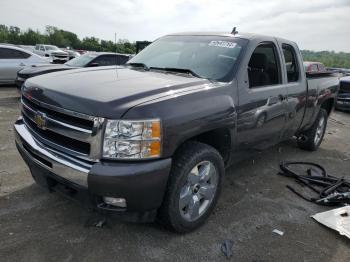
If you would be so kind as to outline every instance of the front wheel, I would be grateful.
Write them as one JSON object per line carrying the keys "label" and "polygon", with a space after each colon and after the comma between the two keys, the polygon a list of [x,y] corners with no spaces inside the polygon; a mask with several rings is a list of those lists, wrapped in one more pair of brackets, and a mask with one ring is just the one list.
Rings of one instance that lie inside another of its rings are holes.
{"label": "front wheel", "polygon": [[321,108],[315,121],[311,128],[306,131],[302,134],[301,139],[298,139],[298,146],[302,149],[306,150],[313,151],[317,150],[321,143],[323,139],[326,129],[328,116],[327,111]]}
{"label": "front wheel", "polygon": [[166,195],[158,215],[160,222],[177,232],[183,233],[191,231],[202,225],[206,220],[214,208],[220,193],[221,189],[222,178],[224,174],[224,166],[222,158],[218,151],[209,145],[197,142],[188,142],[179,149],[173,160],[173,164],[169,179]]}

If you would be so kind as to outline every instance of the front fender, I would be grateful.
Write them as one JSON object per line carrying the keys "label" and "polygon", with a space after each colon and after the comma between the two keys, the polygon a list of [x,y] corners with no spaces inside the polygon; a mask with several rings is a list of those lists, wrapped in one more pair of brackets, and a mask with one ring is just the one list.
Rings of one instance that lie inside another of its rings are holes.
{"label": "front fender", "polygon": [[188,92],[165,97],[147,102],[139,105],[129,110],[123,117],[123,119],[138,119],[157,118],[161,119],[162,127],[162,157],[171,157],[179,146],[186,141],[205,132],[220,128],[229,128],[231,136],[234,136],[236,128],[236,109],[233,94],[233,83],[213,83],[201,89],[192,90]]}

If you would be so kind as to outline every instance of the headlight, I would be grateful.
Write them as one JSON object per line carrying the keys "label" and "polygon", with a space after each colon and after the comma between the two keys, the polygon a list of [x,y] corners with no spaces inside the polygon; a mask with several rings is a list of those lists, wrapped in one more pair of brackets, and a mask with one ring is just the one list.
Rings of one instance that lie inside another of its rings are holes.
{"label": "headlight", "polygon": [[108,120],[107,123],[104,137],[103,152],[103,157],[111,159],[142,159],[159,157],[161,152],[161,133],[160,120],[129,121],[125,120]]}

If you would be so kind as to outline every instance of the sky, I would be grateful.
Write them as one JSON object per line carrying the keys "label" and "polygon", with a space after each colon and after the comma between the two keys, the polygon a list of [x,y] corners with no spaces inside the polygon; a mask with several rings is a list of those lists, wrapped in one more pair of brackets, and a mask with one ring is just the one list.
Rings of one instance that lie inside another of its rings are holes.
{"label": "sky", "polygon": [[0,0],[0,24],[19,26],[22,29],[32,28],[44,31],[46,25],[50,25],[76,33],[79,37],[92,36],[107,40],[114,40],[114,33],[120,39],[127,39],[131,41],[142,40],[147,40],[151,41],[163,35],[176,32],[193,31],[211,31],[230,32],[235,25],[238,31],[271,35],[285,38],[297,42],[300,48],[318,51],[327,50],[350,52],[350,0],[245,0],[173,0],[169,1],[149,0],[13,0]]}

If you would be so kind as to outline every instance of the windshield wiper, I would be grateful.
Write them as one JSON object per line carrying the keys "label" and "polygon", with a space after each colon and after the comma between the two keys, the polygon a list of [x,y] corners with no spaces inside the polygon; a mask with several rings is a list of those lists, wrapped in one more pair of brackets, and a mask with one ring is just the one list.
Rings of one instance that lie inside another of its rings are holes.
{"label": "windshield wiper", "polygon": [[149,67],[149,69],[163,70],[164,71],[175,72],[191,74],[191,75],[199,78],[203,78],[202,77],[194,72],[190,69],[182,68],[163,67]]}
{"label": "windshield wiper", "polygon": [[141,67],[145,69],[145,70],[149,70],[150,69],[146,64],[142,63],[130,62],[132,63],[128,63],[125,65],[129,65],[135,67]]}

